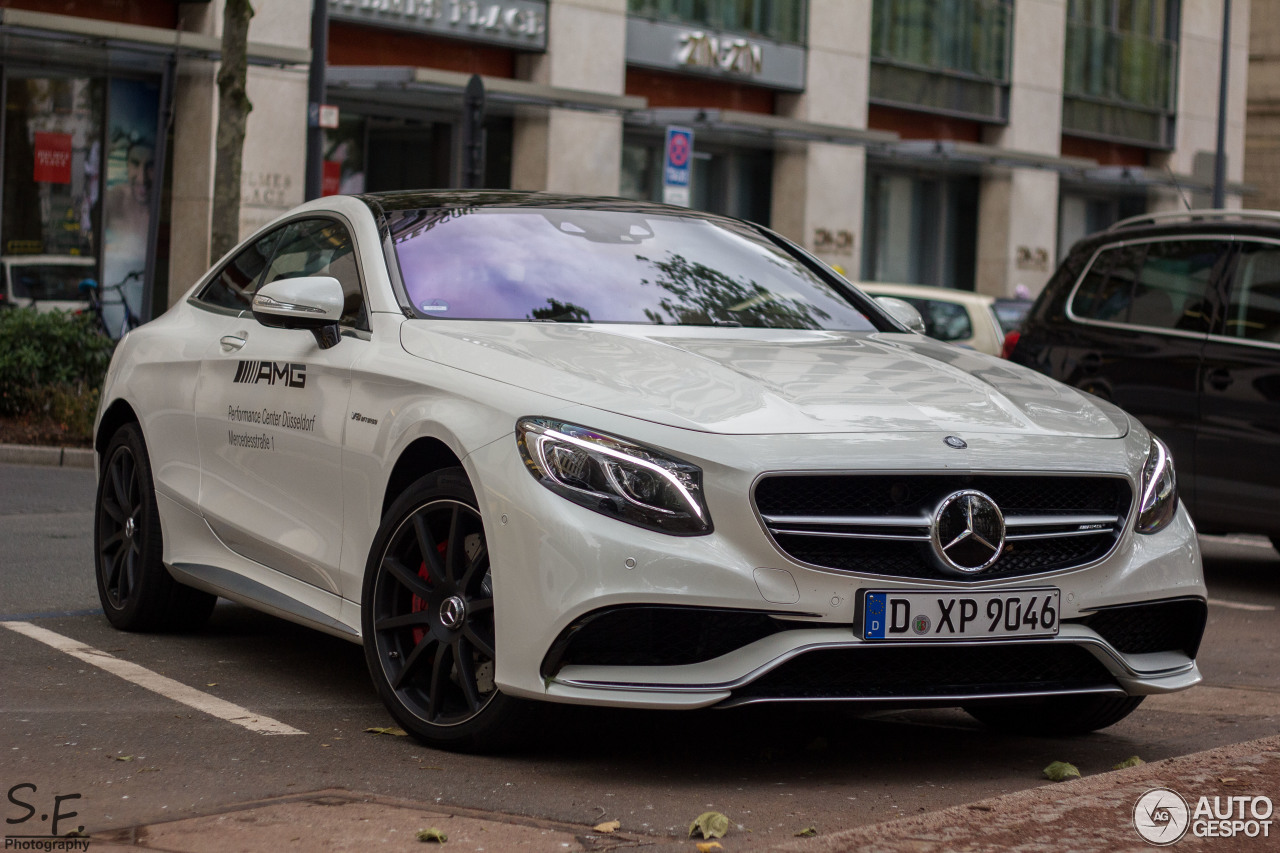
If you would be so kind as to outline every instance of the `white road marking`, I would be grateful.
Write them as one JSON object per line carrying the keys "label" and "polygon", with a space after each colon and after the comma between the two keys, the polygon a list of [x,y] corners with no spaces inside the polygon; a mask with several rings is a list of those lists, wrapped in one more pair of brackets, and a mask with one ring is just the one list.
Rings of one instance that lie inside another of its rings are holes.
{"label": "white road marking", "polygon": [[1255,612],[1264,612],[1277,610],[1275,606],[1250,604],[1212,598],[1208,598],[1208,604],[1233,609]]}
{"label": "white road marking", "polygon": [[14,631],[63,652],[176,702],[258,733],[272,735],[305,735],[305,732],[193,688],[140,666],[28,622],[17,621],[0,623]]}

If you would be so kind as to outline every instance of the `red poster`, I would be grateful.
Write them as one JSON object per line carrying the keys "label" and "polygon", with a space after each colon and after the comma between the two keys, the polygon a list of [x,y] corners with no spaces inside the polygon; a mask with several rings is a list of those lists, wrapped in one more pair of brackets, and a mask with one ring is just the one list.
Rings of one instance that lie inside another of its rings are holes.
{"label": "red poster", "polygon": [[338,195],[341,191],[341,177],[342,165],[340,161],[327,160],[323,162],[322,181],[322,196]]}
{"label": "red poster", "polygon": [[42,132],[36,132],[34,140],[34,181],[64,184],[71,184],[72,137],[70,134]]}

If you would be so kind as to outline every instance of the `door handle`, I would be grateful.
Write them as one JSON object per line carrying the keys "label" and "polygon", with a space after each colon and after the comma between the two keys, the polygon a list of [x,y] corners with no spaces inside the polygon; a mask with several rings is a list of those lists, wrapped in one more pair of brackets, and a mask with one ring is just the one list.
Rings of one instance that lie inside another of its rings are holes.
{"label": "door handle", "polygon": [[1224,368],[1219,368],[1209,372],[1207,376],[1207,381],[1215,390],[1224,391],[1232,384],[1233,380],[1230,371]]}
{"label": "door handle", "polygon": [[247,342],[247,338],[236,335],[226,335],[220,338],[221,347],[224,352],[230,352],[240,350]]}

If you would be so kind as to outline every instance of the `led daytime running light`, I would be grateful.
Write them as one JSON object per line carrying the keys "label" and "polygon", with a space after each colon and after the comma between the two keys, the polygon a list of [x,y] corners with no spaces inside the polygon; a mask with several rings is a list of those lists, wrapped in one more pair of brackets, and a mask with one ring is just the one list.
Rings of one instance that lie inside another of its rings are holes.
{"label": "led daytime running light", "polygon": [[[623,462],[643,468],[660,476],[678,492],[684,501],[698,518],[705,521],[703,510],[699,503],[682,483],[667,469],[636,456],[617,451],[603,444],[586,441],[559,431],[544,428],[537,436],[536,448],[540,465],[550,476],[554,477],[554,470],[547,460],[542,446],[549,440],[562,442],[582,448],[588,452],[598,453]],[[632,503],[645,508],[667,512],[671,511],[637,501],[628,494],[611,468],[605,466],[604,471],[621,496]]]}

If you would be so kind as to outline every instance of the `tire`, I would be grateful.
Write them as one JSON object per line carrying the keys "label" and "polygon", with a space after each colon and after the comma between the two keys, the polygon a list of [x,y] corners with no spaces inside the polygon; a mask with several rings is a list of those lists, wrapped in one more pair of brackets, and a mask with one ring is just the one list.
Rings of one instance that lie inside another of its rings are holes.
{"label": "tire", "polygon": [[500,693],[495,686],[495,617],[488,549],[475,495],[461,467],[429,474],[411,485],[389,508],[371,548],[363,587],[362,626],[366,659],[376,689],[393,718],[408,732],[428,746],[460,751],[490,751],[512,745],[518,738],[532,704]]}
{"label": "tire", "polygon": [[965,706],[965,711],[988,727],[1010,732],[1040,736],[1064,736],[1085,734],[1111,726],[1132,713],[1146,697],[1118,697],[1107,695],[1080,695],[1021,701],[1014,700],[997,704]]}
{"label": "tire", "polygon": [[105,452],[95,500],[94,543],[95,571],[100,601],[108,621],[118,629],[129,631],[193,630],[206,623],[217,597],[181,584],[172,577],[162,563],[163,539],[149,459],[139,426],[130,422],[120,427],[112,437]]}

